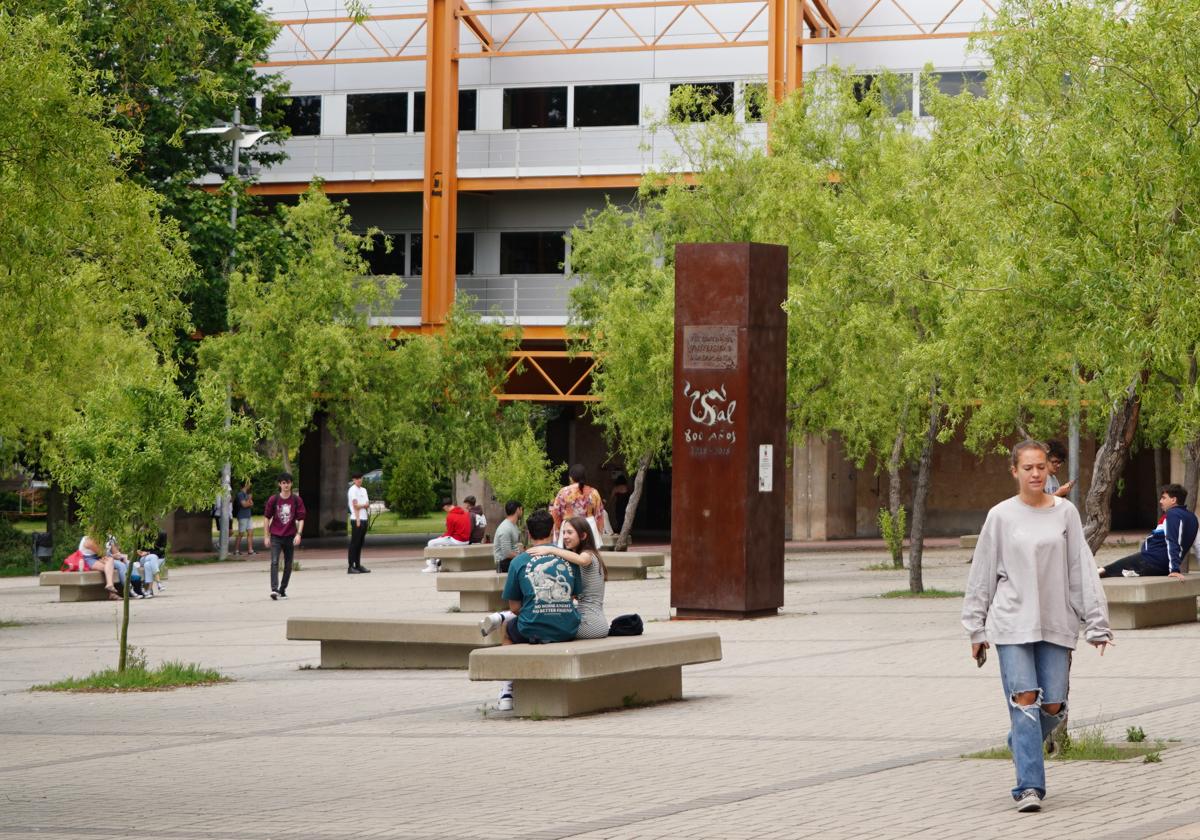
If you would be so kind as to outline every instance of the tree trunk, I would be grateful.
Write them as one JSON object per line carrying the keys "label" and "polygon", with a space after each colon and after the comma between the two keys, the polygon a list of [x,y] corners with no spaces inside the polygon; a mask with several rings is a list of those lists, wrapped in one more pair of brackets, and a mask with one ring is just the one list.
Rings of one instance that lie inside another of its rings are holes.
{"label": "tree trunk", "polygon": [[1197,502],[1197,494],[1200,489],[1200,438],[1188,443],[1184,449],[1184,477],[1183,484],[1188,494],[1188,509],[1195,513]]}
{"label": "tree trunk", "polygon": [[[901,493],[902,485],[900,471],[900,464],[905,435],[904,428],[907,411],[907,405],[901,418],[888,464],[889,480],[889,511],[893,528],[897,527],[901,505]],[[898,547],[892,551],[893,566],[898,569],[903,567],[903,534],[901,533],[897,542]]]}
{"label": "tree trunk", "polygon": [[128,639],[129,607],[132,571],[132,559],[128,559],[127,563],[124,584],[122,588],[123,594],[123,610],[120,637],[118,671],[123,673],[126,669],[128,656]]}
{"label": "tree trunk", "polygon": [[627,550],[629,544],[632,527],[642,492],[646,473],[650,462],[650,455],[646,454],[639,462],[637,471],[635,475],[633,487],[626,505],[625,516],[615,546],[615,551],[622,552]]}
{"label": "tree trunk", "polygon": [[909,558],[909,584],[911,593],[918,594],[924,591],[922,576],[923,535],[926,513],[926,505],[930,484],[930,477],[933,447],[936,440],[942,406],[938,398],[939,385],[936,377],[930,391],[931,402],[928,428],[925,433],[918,465],[917,481],[913,492],[911,534]]}
{"label": "tree trunk", "polygon": [[1134,379],[1114,406],[1103,441],[1096,454],[1092,478],[1085,504],[1084,533],[1091,551],[1096,552],[1103,543],[1111,528],[1111,503],[1112,495],[1124,469],[1139,419],[1140,407],[1138,388],[1143,376]]}

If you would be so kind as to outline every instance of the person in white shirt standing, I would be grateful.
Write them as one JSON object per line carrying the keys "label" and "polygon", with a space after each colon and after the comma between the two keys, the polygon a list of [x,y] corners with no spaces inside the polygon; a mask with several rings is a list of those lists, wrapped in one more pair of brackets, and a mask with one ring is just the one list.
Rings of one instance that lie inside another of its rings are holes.
{"label": "person in white shirt standing", "polygon": [[352,475],[352,483],[348,490],[348,507],[350,514],[351,535],[348,556],[348,574],[369,573],[370,570],[361,565],[361,554],[369,520],[369,499],[367,491],[363,486],[363,473],[357,472]]}

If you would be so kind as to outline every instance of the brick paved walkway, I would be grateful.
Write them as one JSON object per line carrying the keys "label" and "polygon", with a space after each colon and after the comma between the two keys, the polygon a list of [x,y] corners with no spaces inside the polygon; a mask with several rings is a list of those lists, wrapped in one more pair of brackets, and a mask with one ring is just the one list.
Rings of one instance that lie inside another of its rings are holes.
{"label": "brick paved walkway", "polygon": [[[685,702],[561,721],[530,721],[482,711],[494,698],[495,686],[469,682],[460,671],[319,671],[317,644],[285,641],[287,615],[443,615],[456,600],[419,571],[418,550],[377,548],[368,551],[369,576],[346,576],[339,551],[305,550],[287,602],[270,602],[264,561],[175,568],[165,597],[135,604],[130,638],[154,661],[181,659],[216,667],[237,680],[229,685],[140,695],[64,695],[27,692],[29,685],[114,664],[116,607],[108,603],[59,604],[29,580],[0,580],[0,620],[23,624],[0,629],[0,837],[199,840],[347,840],[351,838],[557,838],[644,840],[656,838],[1142,838],[1200,840],[1200,738],[1200,624],[1123,633],[1108,656],[1080,649],[1073,675],[1073,726],[1101,725],[1113,737],[1136,724],[1152,738],[1179,739],[1157,764],[1054,764],[1049,769],[1050,796],[1041,815],[1016,815],[1009,796],[1011,764],[960,759],[964,753],[1003,742],[1008,719],[994,660],[977,672],[958,624],[959,601],[880,600],[872,595],[906,586],[906,573],[862,571],[884,557],[878,552],[805,553],[787,562],[786,610],[773,620],[711,623],[723,636],[725,660],[684,670]],[[668,619],[669,579],[608,584],[608,614],[637,611],[653,623]],[[962,589],[967,552],[938,548],[927,555],[927,586]]]}

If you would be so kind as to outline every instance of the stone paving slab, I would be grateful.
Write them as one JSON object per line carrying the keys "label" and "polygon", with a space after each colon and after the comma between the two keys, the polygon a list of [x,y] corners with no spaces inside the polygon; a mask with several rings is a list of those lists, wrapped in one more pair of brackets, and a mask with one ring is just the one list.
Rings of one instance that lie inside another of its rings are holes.
{"label": "stone paving slab", "polygon": [[[269,601],[265,561],[176,567],[164,597],[132,604],[131,640],[154,662],[176,658],[216,667],[237,681],[220,686],[140,695],[64,695],[27,692],[30,685],[115,664],[117,603],[58,604],[32,580],[0,580],[0,620],[23,622],[0,630],[0,837],[344,840],[348,838],[569,838],[631,840],[658,838],[1142,838],[1199,840],[1200,743],[1194,722],[1200,709],[1200,624],[1123,632],[1105,658],[1080,648],[1072,674],[1072,726],[1099,726],[1113,738],[1137,724],[1152,738],[1178,738],[1159,764],[1051,764],[1046,809],[1039,815],[1016,815],[1009,798],[1012,764],[961,759],[962,754],[1003,742],[1008,719],[994,661],[976,670],[958,621],[959,601],[880,600],[873,595],[906,586],[906,572],[862,572],[883,554],[832,550],[787,561],[786,607],[778,618],[739,622],[687,622],[685,629],[715,629],[722,635],[723,661],[689,668],[685,701],[566,720],[529,721],[487,710],[496,690],[457,671],[318,671],[319,644],[285,640],[286,617],[307,614],[388,617],[447,615],[444,600],[420,573],[420,551],[379,547],[363,558],[374,574],[348,576],[339,550],[304,550],[286,602]],[[669,620],[669,578],[607,585],[608,614],[638,612],[649,622]],[[927,553],[926,586],[962,590],[968,553],[951,547]],[[112,793],[121,779],[133,782],[133,804]]]}

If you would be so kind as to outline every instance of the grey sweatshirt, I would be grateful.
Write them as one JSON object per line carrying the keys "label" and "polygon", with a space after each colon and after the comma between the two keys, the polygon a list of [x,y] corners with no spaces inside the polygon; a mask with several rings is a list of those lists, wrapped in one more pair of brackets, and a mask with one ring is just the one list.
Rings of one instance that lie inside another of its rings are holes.
{"label": "grey sweatshirt", "polygon": [[1080,622],[1085,625],[1085,637],[1089,642],[1111,639],[1106,601],[1092,554],[1085,541],[1077,508],[1057,496],[1052,507],[1034,508],[1013,497],[994,506],[988,514],[976,546],[962,611],[962,624],[970,634],[972,643],[1019,644],[1043,641],[1070,648],[1076,647]]}

